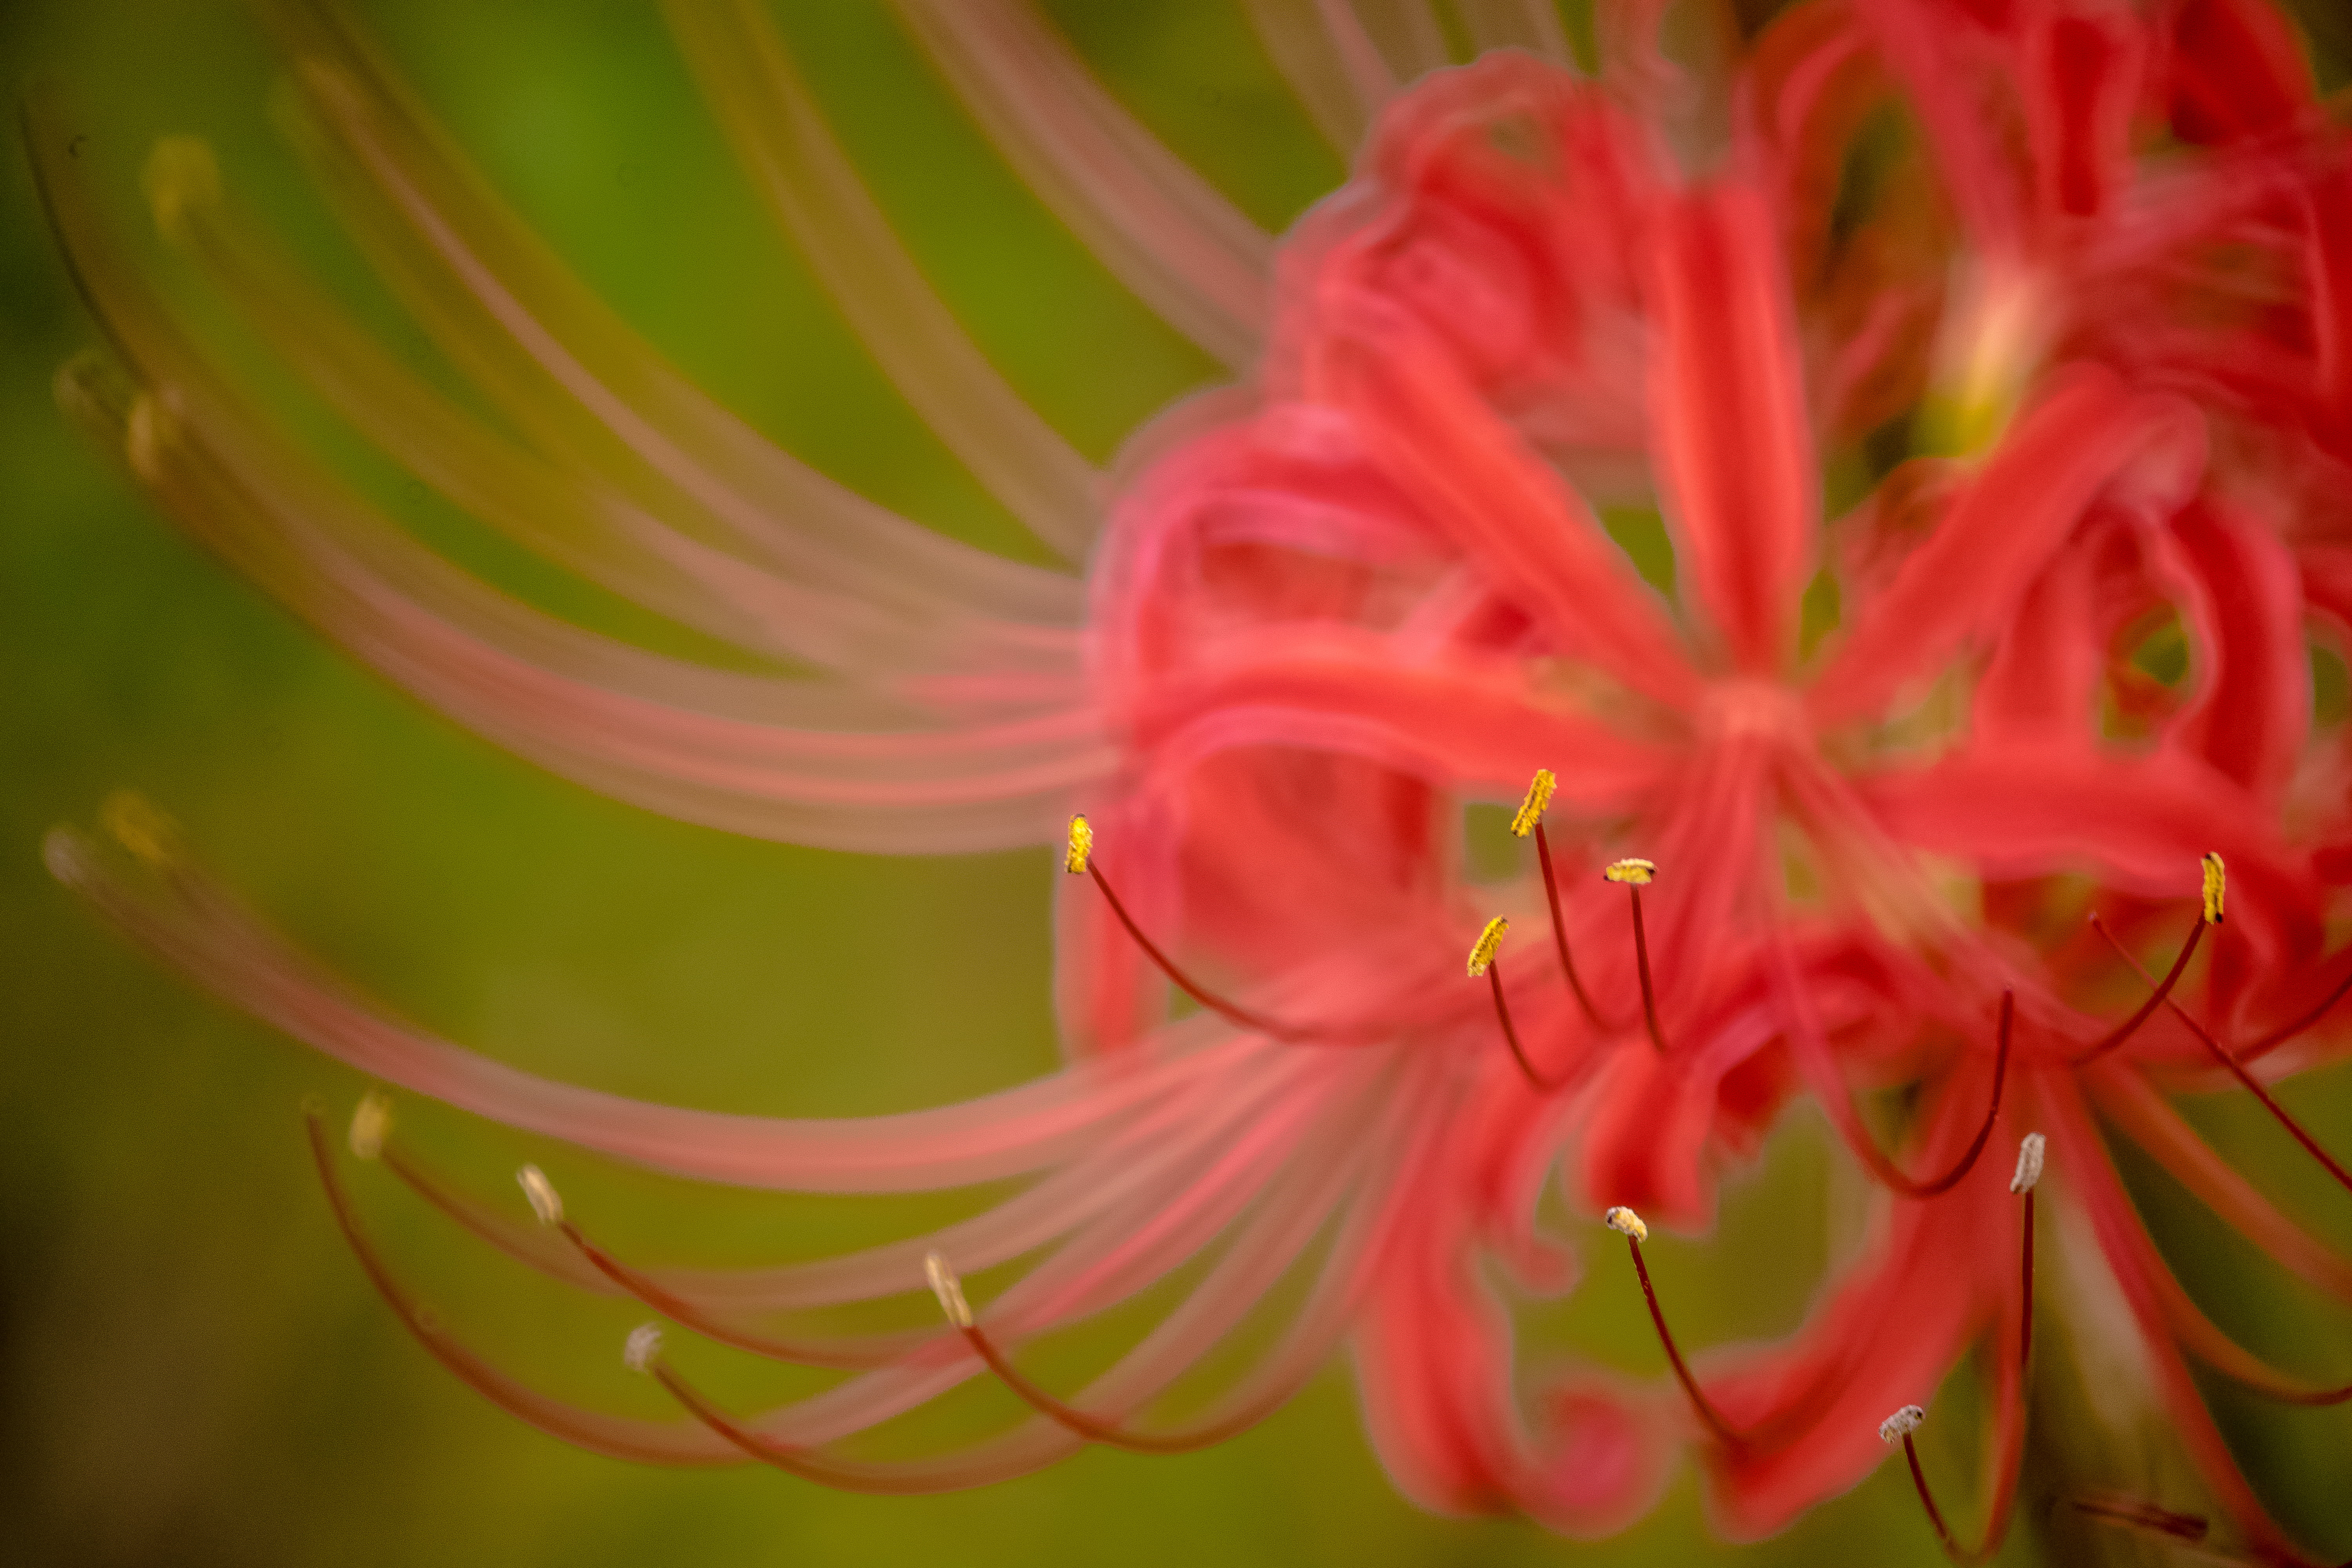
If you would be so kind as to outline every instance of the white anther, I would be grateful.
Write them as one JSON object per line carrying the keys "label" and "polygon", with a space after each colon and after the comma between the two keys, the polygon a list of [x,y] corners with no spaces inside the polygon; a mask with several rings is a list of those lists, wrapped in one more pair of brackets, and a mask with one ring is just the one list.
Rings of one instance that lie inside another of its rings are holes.
{"label": "white anther", "polygon": [[661,1351],[664,1334],[658,1323],[648,1321],[633,1329],[626,1337],[624,1349],[624,1363],[630,1372],[646,1373]]}
{"label": "white anther", "polygon": [[1609,1208],[1603,1215],[1604,1224],[1610,1228],[1638,1242],[1647,1240],[1648,1229],[1646,1224],[1637,1213],[1629,1207],[1621,1205]]}
{"label": "white anther", "polygon": [[2045,1160],[2046,1141],[2042,1133],[2033,1132],[2025,1135],[2021,1143],[2016,1169],[2009,1189],[2014,1194],[2025,1194],[2032,1192],[2042,1175]]}
{"label": "white anther", "polygon": [[562,1225],[564,1215],[562,1200],[551,1183],[536,1164],[526,1164],[518,1171],[517,1179],[541,1225],[551,1227]]}
{"label": "white anther", "polygon": [[371,1090],[356,1106],[348,1130],[348,1145],[353,1156],[362,1162],[373,1162],[380,1156],[392,1122],[392,1110],[390,1100],[380,1091]]}
{"label": "white anther", "polygon": [[940,1253],[933,1251],[927,1254],[925,1262],[926,1273],[931,1289],[943,1312],[952,1325],[961,1331],[973,1327],[974,1317],[963,1294],[960,1279]]}
{"label": "white anther", "polygon": [[1879,1425],[1878,1435],[1883,1442],[1892,1445],[1918,1429],[1924,1423],[1926,1411],[1918,1405],[1907,1405],[1894,1412]]}

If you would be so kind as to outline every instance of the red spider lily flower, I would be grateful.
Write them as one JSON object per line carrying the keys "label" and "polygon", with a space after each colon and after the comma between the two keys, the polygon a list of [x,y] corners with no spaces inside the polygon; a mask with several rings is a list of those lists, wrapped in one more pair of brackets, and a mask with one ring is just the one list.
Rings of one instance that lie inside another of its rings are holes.
{"label": "red spider lily flower", "polygon": [[[547,765],[660,811],[811,843],[904,852],[1053,842],[1066,862],[1059,996],[1075,1060],[1056,1077],[974,1103],[851,1123],[761,1121],[635,1103],[529,1077],[425,1036],[325,975],[214,885],[149,816],[115,814],[121,858],[61,832],[50,864],[165,956],[270,1021],[393,1084],[649,1167],[761,1189],[862,1194],[1031,1184],[948,1228],[823,1262],[732,1273],[644,1269],[604,1250],[531,1169],[532,1229],[444,1186],[401,1153],[371,1100],[350,1142],[518,1257],[729,1345],[850,1374],[772,1412],[730,1415],[633,1338],[691,1420],[623,1422],[549,1401],[430,1326],[355,1226],[324,1134],[313,1132],[338,1212],[387,1297],[451,1368],[523,1416],[599,1450],[688,1464],[755,1458],[840,1485],[919,1491],[1016,1474],[1097,1441],[1167,1451],[1246,1426],[1351,1340],[1374,1439],[1403,1488],[1436,1509],[1518,1509],[1570,1533],[1621,1526],[1659,1496],[1678,1446],[1699,1445],[1722,1531],[1764,1535],[1881,1463],[1880,1418],[1926,1397],[1977,1342],[2030,1342],[2032,1241],[1986,1152],[2043,1134],[2076,1310],[2131,1342],[2214,1501],[2259,1552],[2289,1552],[2219,1437],[2183,1354],[2290,1396],[2313,1394],[2221,1337],[2169,1275],[2106,1160],[2102,1127],[2131,1140],[2292,1269],[2352,1300],[2352,1271],[2217,1161],[2162,1091],[2313,1064],[2334,1047],[2305,1032],[2347,968],[2322,956],[2343,773],[2311,740],[2304,617],[2343,613],[2302,568],[2328,535],[2310,497],[2330,467],[2332,134],[2262,10],[2229,0],[2137,12],[1822,0],[1784,16],[1718,95],[1654,56],[1630,5],[1601,83],[1520,51],[1430,76],[1385,102],[1353,176],[1266,259],[1265,241],[1135,128],[1024,10],[907,0],[907,16],[1013,160],[1147,300],[1246,376],[1153,428],[1107,481],[1024,408],[920,286],[757,15],[676,6],[678,32],[746,160],[879,358],[970,466],[1087,580],[985,558],[874,510],[751,437],[603,311],[459,164],[373,53],[339,26],[288,17],[312,148],[387,279],[507,424],[494,429],[401,368],[279,259],[193,143],[166,143],[151,174],[159,221],[361,432],[456,500],[583,576],[814,678],[725,675],[621,647],[503,600],[405,538],[257,416],[110,249],[51,135],[35,134],[58,228],[130,367],[68,384],[173,515],[419,696]],[[1571,1285],[1574,1254],[1535,1220],[1550,1181],[1629,1237],[1711,1223],[1717,1181],[1801,1093],[1815,1097],[1884,1189],[1870,1237],[1789,1342],[1674,1359],[1691,1397],[1581,1369],[1523,1389],[1494,1259],[1530,1295]],[[1086,1388],[1054,1394],[1012,1354],[1202,1259],[1183,1302]],[[835,1446],[986,1377],[1023,1394],[1024,1424],[927,1458],[849,1459]],[[1333,6],[1276,49],[1323,120],[1343,127],[1398,74]],[[2069,919],[2091,902],[2129,948],[2161,942],[2212,855],[2210,901],[2155,998],[2119,1026],[2127,964]],[[1894,417],[1947,426],[1937,456],[1885,471],[1832,521],[1823,471]],[[1203,1409],[1171,1424],[1161,1395],[1270,1302],[1286,1313],[1272,1351]],[[1537,853],[1506,886],[1465,876],[1465,808],[1517,798]],[[1662,593],[1604,527],[1596,501],[1654,507],[1676,569]],[[1997,1519],[2014,1486],[2030,1358],[1996,1359]],[[929,1291],[943,1323],[850,1333],[795,1315]],[[1876,191],[1839,191],[1883,103],[1920,128]],[[2178,616],[2195,675],[2180,690],[2127,662],[2157,615]],[[1896,1152],[1874,1143],[1854,1095],[1900,1087],[1917,1107]],[[1970,118],[1987,82],[2007,93],[2022,139]],[[2178,132],[2168,163],[2135,140],[2150,104]],[[1806,603],[1834,585],[1836,629],[1810,647]],[[1209,1006],[1171,1022],[1171,983]]]}

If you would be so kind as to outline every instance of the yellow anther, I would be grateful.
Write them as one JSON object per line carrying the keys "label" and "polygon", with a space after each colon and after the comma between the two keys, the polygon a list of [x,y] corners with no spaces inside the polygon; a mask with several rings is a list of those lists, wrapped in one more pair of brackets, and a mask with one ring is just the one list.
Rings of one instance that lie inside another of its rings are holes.
{"label": "yellow anther", "polygon": [[2209,852],[2202,858],[2203,879],[2202,883],[2203,919],[2207,924],[2218,925],[2223,922],[2226,888],[2226,872],[2221,856],[2217,852]]}
{"label": "yellow anther", "polygon": [[135,858],[151,869],[162,869],[179,858],[179,834],[175,823],[136,791],[119,790],[110,795],[100,805],[100,820],[104,829]]}
{"label": "yellow anther", "polygon": [[933,1251],[927,1253],[925,1267],[929,1285],[944,1314],[951,1324],[959,1330],[971,1329],[974,1323],[974,1317],[963,1293],[960,1279],[940,1253]]}
{"label": "yellow anther", "polygon": [[186,216],[194,208],[218,204],[222,195],[222,181],[213,149],[201,139],[184,134],[162,137],[152,150],[143,173],[143,187],[158,228],[169,238],[182,238]]}
{"label": "yellow anther", "polygon": [[1604,868],[1603,877],[1611,882],[1638,886],[1649,884],[1654,880],[1656,870],[1655,862],[1637,858],[1629,858],[1615,861]]}
{"label": "yellow anther", "polygon": [[362,1162],[373,1162],[379,1157],[392,1124],[392,1102],[382,1091],[372,1090],[357,1103],[348,1129],[348,1145],[353,1156]]}
{"label": "yellow anther", "polygon": [[1084,815],[1076,815],[1070,819],[1065,865],[1066,873],[1081,876],[1087,872],[1094,837],[1090,824]]}
{"label": "yellow anther", "polygon": [[564,1215],[562,1201],[553,1184],[535,1164],[526,1164],[518,1171],[517,1179],[540,1225],[551,1227],[562,1225]]}
{"label": "yellow anther", "polygon": [[1926,1411],[1918,1405],[1906,1405],[1892,1414],[1880,1424],[1877,1431],[1882,1441],[1891,1445],[1916,1431],[1924,1424]]}
{"label": "yellow anther", "polygon": [[1646,1240],[1649,1233],[1646,1224],[1637,1213],[1629,1207],[1619,1205],[1609,1208],[1601,1217],[1608,1227],[1638,1242]]}
{"label": "yellow anther", "polygon": [[663,1340],[662,1331],[658,1324],[650,1321],[639,1325],[630,1331],[624,1344],[624,1364],[631,1373],[646,1373],[659,1354]]}
{"label": "yellow anther", "polygon": [[124,450],[127,462],[141,479],[151,484],[161,482],[165,451],[176,439],[177,422],[153,394],[142,390],[132,397],[125,421]]}
{"label": "yellow anther", "polygon": [[2025,1194],[2033,1191],[2043,1173],[2046,1152],[2046,1141],[2042,1133],[2033,1132],[2026,1135],[2021,1141],[2017,1165],[2010,1188],[2011,1194]]}
{"label": "yellow anther", "polygon": [[1549,769],[1538,769],[1530,782],[1522,803],[1509,827],[1515,837],[1527,837],[1539,823],[1555,792],[1557,782],[1555,774]]}
{"label": "yellow anther", "polygon": [[1503,918],[1497,917],[1487,921],[1469,953],[1467,963],[1468,975],[1475,978],[1486,974],[1495,961],[1502,940],[1508,929],[1508,921]]}

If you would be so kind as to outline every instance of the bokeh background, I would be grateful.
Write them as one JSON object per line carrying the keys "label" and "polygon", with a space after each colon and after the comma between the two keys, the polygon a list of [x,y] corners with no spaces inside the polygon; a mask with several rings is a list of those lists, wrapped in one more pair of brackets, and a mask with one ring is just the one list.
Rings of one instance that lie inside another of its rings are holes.
{"label": "bokeh background", "polygon": [[[735,839],[614,805],[493,750],[354,667],[176,533],[54,409],[51,372],[98,338],[47,237],[20,150],[0,156],[0,1559],[25,1563],[1927,1563],[1938,1560],[1897,1464],[1773,1542],[1735,1550],[1707,1541],[1689,1473],[1643,1526],[1610,1542],[1569,1545],[1519,1521],[1434,1519],[1398,1498],[1366,1447],[1343,1365],[1264,1428],[1215,1452],[1165,1460],[1095,1450],[1045,1474],[976,1493],[911,1500],[839,1496],[765,1471],[656,1472],[580,1454],[512,1422],[440,1373],[375,1299],[336,1235],[309,1165],[296,1106],[313,1092],[347,1110],[362,1083],[149,964],[45,877],[38,838],[124,784],[144,789],[236,887],[314,951],[423,1023],[516,1064],[614,1090],[726,1110],[797,1114],[875,1112],[959,1099],[1051,1068],[1047,853],[897,861]],[[377,0],[362,9],[473,159],[595,289],[698,381],[798,455],[914,518],[1015,554],[1029,547],[874,371],[741,179],[652,7],[622,0]],[[1001,165],[886,15],[867,0],[778,0],[777,16],[827,110],[918,258],[1014,384],[1095,458],[1213,370],[1113,283]],[[68,92],[91,178],[140,252],[233,357],[245,351],[226,316],[155,243],[137,193],[154,137],[193,132],[215,145],[229,185],[398,346],[423,352],[308,186],[269,116],[280,63],[242,8],[199,0],[16,0],[0,9],[0,62],[12,87],[45,76]],[[1342,175],[1273,72],[1234,0],[1055,0],[1047,7],[1115,92],[1265,226],[1282,227]],[[1675,1317],[1696,1343],[1787,1331],[1799,1321],[1856,1194],[1811,1116],[1799,1111],[1728,1195],[1717,1235],[1653,1247]],[[796,1253],[921,1218],[913,1209],[752,1200],[606,1168],[412,1100],[403,1132],[458,1178],[512,1199],[506,1173],[536,1157],[633,1252],[711,1261]],[[664,1402],[618,1365],[626,1309],[581,1304],[493,1257],[382,1183],[360,1182],[369,1220],[425,1294],[500,1360],[583,1402],[655,1415]],[[2174,1254],[2235,1331],[2296,1366],[2347,1374],[2347,1326],[2136,1166],[2129,1173]],[[2221,1400],[2227,1427],[2280,1510],[2315,1542],[2352,1552],[2340,1474],[2352,1419]],[[1663,1364],[1618,1256],[1596,1245],[1594,1286],[1526,1316],[1532,1362],[1570,1349],[1646,1374]],[[2324,1235],[2352,1247],[2352,1220],[2244,1104],[2195,1105],[2200,1122]],[[562,592],[394,481],[378,494],[458,558],[590,625],[660,642],[610,605]],[[1965,1514],[1977,1460],[1965,1380],[1955,1380],[1927,1451]],[[2324,1136],[2352,1133],[2352,1083],[2340,1068],[2292,1092]],[[2305,14],[2324,77],[2342,79],[2352,7],[2312,0]],[[740,1405],[780,1385],[689,1347],[689,1366]],[[2065,1344],[2052,1342],[2041,1428],[2066,1431]],[[2032,1512],[2005,1562],[2045,1552]],[[2041,1473],[2069,1457],[2063,1437],[2035,1446]]]}

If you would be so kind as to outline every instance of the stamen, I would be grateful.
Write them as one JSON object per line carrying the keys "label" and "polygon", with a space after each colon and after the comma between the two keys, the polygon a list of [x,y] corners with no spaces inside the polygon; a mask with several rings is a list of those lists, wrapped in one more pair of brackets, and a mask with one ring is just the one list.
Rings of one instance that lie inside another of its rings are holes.
{"label": "stamen", "polygon": [[2017,1168],[2009,1190],[2021,1197],[2021,1321],[2018,1372],[2021,1384],[2030,1371],[2034,1319],[2035,1216],[2035,1191],[2043,1171],[2047,1142],[2042,1134],[2032,1131],[2021,1140]]}
{"label": "stamen", "polygon": [[[2194,954],[2208,927],[2220,925],[2223,921],[2226,893],[2226,868],[2219,852],[2208,852],[2201,859],[2201,899],[2200,920],[2191,930],[2171,968],[2141,1007],[2098,1043],[2072,1059],[2070,1066],[2079,1068],[2119,1047],[2168,998]],[[2115,942],[2095,912],[2089,921],[2111,944]]]}
{"label": "stamen", "polygon": [[1958,1545],[1935,1500],[1916,1452],[1914,1434],[1924,1424],[1925,1409],[1916,1405],[1903,1406],[1885,1420],[1877,1430],[1883,1441],[1901,1443],[1916,1491],[1944,1552],[1953,1563],[1964,1564],[1983,1561],[1990,1552],[1966,1552]]}
{"label": "stamen", "polygon": [[[1580,979],[1571,955],[1559,897],[1556,873],[1547,837],[1539,814],[1530,826],[1535,838],[1556,950],[1563,973],[1586,1019],[1595,1032],[1609,1032]],[[1538,783],[1546,783],[1551,776],[1547,773],[1538,773]],[[1543,795],[1548,802],[1550,793],[1548,783]],[[1535,786],[1530,785],[1530,800],[1535,796]],[[1515,821],[1514,831],[1519,831]]]}
{"label": "stamen", "polygon": [[1260,1413],[1253,1411],[1235,1420],[1217,1422],[1196,1432],[1166,1436],[1135,1433],[1069,1405],[1021,1373],[978,1324],[963,1294],[960,1278],[940,1252],[931,1251],[925,1258],[926,1277],[944,1315],[1009,1391],[1043,1415],[1088,1441],[1142,1454],[1171,1455],[1196,1451],[1217,1444],[1255,1424]]}
{"label": "stamen", "polygon": [[142,794],[125,789],[112,792],[103,800],[99,812],[100,825],[121,847],[151,871],[162,871],[177,863],[182,858],[180,833],[176,824]]}
{"label": "stamen", "polygon": [[1664,1319],[1641,1247],[1649,1229],[1637,1213],[1622,1205],[1610,1208],[1603,1215],[1604,1225],[1626,1237],[1633,1262],[1653,1321],[1673,1371],[1698,1416],[1727,1447],[1738,1448],[1744,1441],[1708,1401],[1685,1361]]}
{"label": "stamen", "polygon": [[1536,769],[1536,777],[1527,784],[1527,798],[1519,802],[1519,815],[1509,820],[1513,836],[1536,835],[1536,864],[1543,868],[1543,901],[1552,911],[1552,946],[1559,950],[1559,973],[1569,977],[1569,990],[1576,993],[1576,1005],[1585,1010],[1585,1021],[1597,1030],[1607,1029],[1585,988],[1585,983],[1576,975],[1576,959],[1569,956],[1569,925],[1559,918],[1559,879],[1552,870],[1552,839],[1543,832],[1543,810],[1552,803],[1552,790],[1560,785],[1549,769]]}
{"label": "stamen", "polygon": [[929,1283],[949,1322],[959,1331],[970,1331],[975,1327],[975,1319],[962,1291],[960,1279],[939,1252],[934,1250],[926,1254],[925,1266]]}
{"label": "stamen", "polygon": [[379,1090],[371,1090],[359,1102],[352,1117],[348,1131],[348,1145],[353,1156],[362,1162],[373,1162],[380,1157],[392,1123],[392,1106],[389,1098]]}
{"label": "stamen", "polygon": [[[2095,1044],[2073,1058],[2068,1065],[2078,1069],[2125,1044],[2171,994],[2210,926],[2220,922],[2210,917],[2201,919],[2193,926],[2175,961],[2149,997],[2133,1014]],[[2090,924],[2113,944],[2115,940],[2095,912],[2089,919]],[[2211,889],[2209,867],[2208,910],[2219,911],[2219,896]]]}
{"label": "stamen", "polygon": [[1645,1026],[1656,1051],[1663,1057],[1668,1050],[1659,1026],[1641,898],[1641,889],[1654,880],[1657,867],[1651,860],[1630,857],[1614,862],[1602,870],[1605,880],[1628,886],[1631,902],[1632,922]]}
{"label": "stamen", "polygon": [[1556,789],[1557,778],[1550,770],[1539,768],[1533,776],[1522,802],[1510,826],[1510,831],[1515,837],[1525,837],[1538,826]]}
{"label": "stamen", "polygon": [[2176,1512],[2138,1500],[2116,1499],[2069,1498],[2067,1505],[2087,1516],[2105,1522],[2158,1533],[2189,1543],[2201,1542],[2210,1531],[2208,1521],[2200,1516]]}
{"label": "stamen", "polygon": [[551,1228],[560,1227],[563,1223],[563,1206],[560,1194],[547,1177],[535,1164],[525,1164],[517,1172],[517,1179],[540,1225]]}
{"label": "stamen", "polygon": [[659,1325],[650,1321],[637,1326],[630,1331],[625,1342],[623,1358],[625,1365],[629,1371],[642,1374],[646,1373],[660,1352],[663,1341],[663,1333]]}
{"label": "stamen", "polygon": [[846,1490],[900,1495],[935,1489],[917,1482],[895,1479],[879,1467],[845,1463],[821,1458],[815,1451],[776,1443],[741,1426],[691,1384],[671,1366],[656,1343],[643,1370],[659,1383],[696,1420],[754,1460],[804,1479]]}
{"label": "stamen", "polygon": [[2014,993],[2004,991],[2000,1013],[1994,1080],[1982,1122],[1968,1148],[1951,1168],[1939,1177],[1923,1182],[1905,1173],[1857,1128],[1855,1151],[1880,1181],[1900,1195],[1920,1200],[1937,1196],[1956,1186],[1973,1168],[1988,1144],[2001,1104],[2013,1034]]}
{"label": "stamen", "polygon": [[1548,1092],[1564,1086],[1571,1074],[1565,1071],[1554,1078],[1538,1072],[1517,1035],[1506,998],[1497,947],[1507,923],[1499,918],[1490,921],[1470,957],[1470,973],[1475,976],[1483,973],[1488,978],[1496,1018],[1511,1054],[1530,1085],[1540,1092]]}
{"label": "stamen", "polygon": [[[1997,1552],[2006,1533],[2014,1490],[2013,1479],[1997,1492],[1983,1542],[1972,1550],[1963,1549],[1956,1541],[1933,1495],[1916,1448],[1914,1435],[1924,1424],[1927,1412],[1918,1405],[1906,1405],[1890,1415],[1877,1428],[1882,1442],[1902,1444],[1916,1489],[1942,1549],[1949,1560],[1965,1568],[1986,1562]],[[2017,1169],[2010,1189],[2021,1196],[2021,1324],[2016,1383],[2004,1384],[2003,1429],[2014,1433],[2009,1423],[2021,1419],[2016,1405],[2030,1374],[2034,1310],[2034,1194],[2045,1161],[2046,1141],[2039,1132],[2027,1134],[2021,1142]],[[2009,1458],[2012,1464],[2023,1440],[2012,1436]]]}
{"label": "stamen", "polygon": [[1379,1037],[1373,1032],[1312,1028],[1291,1025],[1231,1001],[1197,982],[1144,933],[1099,867],[1091,860],[1094,834],[1084,816],[1072,818],[1065,862],[1067,873],[1088,875],[1128,934],[1171,983],[1197,1004],[1243,1027],[1292,1043],[1331,1043]]}
{"label": "stamen", "polygon": [[[2176,1000],[2167,994],[2163,999],[2169,1009],[2285,1130],[2347,1191],[2352,1191],[2352,1173],[2327,1152],[2242,1064],[2239,1059]],[[2146,972],[2102,925],[2098,930],[2123,960],[2146,982],[2149,979]]]}
{"label": "stamen", "polygon": [[2352,994],[2352,972],[2348,973],[2316,1005],[2301,1016],[2260,1037],[2239,1053],[2241,1061],[2252,1061],[2313,1026],[2348,994]]}
{"label": "stamen", "polygon": [[579,1408],[522,1385],[484,1360],[450,1334],[432,1309],[411,1299],[370,1242],[339,1176],[321,1107],[305,1104],[306,1131],[313,1161],[339,1229],[377,1293],[415,1339],[442,1366],[499,1408],[544,1432],[593,1452],[639,1462],[698,1465],[712,1462],[708,1448],[680,1441],[675,1427],[606,1415]]}
{"label": "stamen", "polygon": [[575,1223],[559,1214],[551,1225],[605,1280],[663,1315],[716,1342],[763,1357],[797,1365],[862,1370],[886,1366],[902,1359],[929,1337],[926,1334],[882,1333],[865,1336],[845,1335],[830,1340],[793,1340],[747,1331],[711,1314],[641,1271],[625,1265],[586,1237]]}
{"label": "stamen", "polygon": [[1501,917],[1494,917],[1487,921],[1474,944],[1467,960],[1467,973],[1474,978],[1486,974],[1496,960],[1501,941],[1508,930],[1508,921]]}
{"label": "stamen", "polygon": [[2030,1194],[2038,1184],[2044,1168],[2046,1153],[2046,1141],[2042,1133],[2033,1132],[2026,1134],[2021,1143],[2017,1166],[2009,1189],[2012,1194]]}

